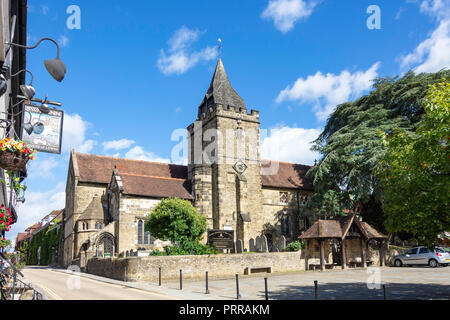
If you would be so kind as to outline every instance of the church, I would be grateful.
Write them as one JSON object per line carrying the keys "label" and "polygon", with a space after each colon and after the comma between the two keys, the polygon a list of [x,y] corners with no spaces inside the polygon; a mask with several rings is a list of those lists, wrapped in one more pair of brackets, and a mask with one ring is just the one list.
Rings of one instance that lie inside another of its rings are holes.
{"label": "church", "polygon": [[71,152],[66,188],[66,206],[64,211],[62,248],[64,266],[75,265],[84,266],[91,257],[127,256],[130,252],[149,251],[162,248],[171,243],[156,239],[144,229],[145,218],[162,199],[173,197],[190,201],[199,213],[206,216],[209,229],[234,230],[235,241],[242,240],[244,250],[250,251],[249,240],[262,235],[266,235],[269,251],[278,251],[282,240],[293,241],[312,224],[311,218],[299,214],[314,191],[312,181],[305,176],[311,166],[260,159],[260,128],[259,111],[248,110],[244,101],[232,87],[221,59],[219,58],[212,80],[205,96],[199,106],[197,119],[187,127],[188,141],[188,166],[117,158]]}

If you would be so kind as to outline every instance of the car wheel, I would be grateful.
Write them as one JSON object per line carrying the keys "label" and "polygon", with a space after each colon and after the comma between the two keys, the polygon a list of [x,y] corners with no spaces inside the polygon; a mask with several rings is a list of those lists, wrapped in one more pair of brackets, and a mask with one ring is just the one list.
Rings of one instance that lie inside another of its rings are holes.
{"label": "car wheel", "polygon": [[438,262],[434,259],[430,259],[428,265],[433,268],[434,268],[438,266]]}
{"label": "car wheel", "polygon": [[402,267],[402,261],[398,259],[396,259],[394,263],[395,266],[398,267]]}

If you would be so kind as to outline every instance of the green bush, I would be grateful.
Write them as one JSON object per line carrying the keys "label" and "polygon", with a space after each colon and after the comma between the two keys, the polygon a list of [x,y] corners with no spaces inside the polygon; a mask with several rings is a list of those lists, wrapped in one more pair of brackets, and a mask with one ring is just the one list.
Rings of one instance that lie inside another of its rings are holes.
{"label": "green bush", "polygon": [[153,256],[161,256],[165,255],[165,253],[160,251],[161,250],[155,249],[153,250],[152,251],[150,255]]}
{"label": "green bush", "polygon": [[189,201],[175,198],[162,200],[152,211],[150,215],[147,216],[145,224],[145,230],[150,232],[156,238],[163,240],[169,240],[178,243],[182,243],[192,241],[200,241],[207,228],[206,217],[198,213]]}
{"label": "green bush", "polygon": [[296,242],[292,242],[287,245],[286,248],[283,249],[284,252],[295,252],[300,250],[301,249],[305,248],[304,242],[302,241],[294,241]]}
{"label": "green bush", "polygon": [[186,241],[179,244],[175,244],[171,246],[165,246],[165,252],[168,256],[179,255],[202,255],[217,254],[218,250],[206,244],[202,244],[196,241]]}

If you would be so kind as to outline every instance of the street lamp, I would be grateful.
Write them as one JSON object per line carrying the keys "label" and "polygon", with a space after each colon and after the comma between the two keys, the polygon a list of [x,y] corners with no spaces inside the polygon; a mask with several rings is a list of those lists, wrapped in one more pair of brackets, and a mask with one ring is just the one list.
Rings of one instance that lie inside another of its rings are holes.
{"label": "street lamp", "polygon": [[61,61],[60,56],[60,48],[57,42],[50,38],[42,38],[33,46],[29,47],[14,43],[6,42],[7,45],[9,45],[27,49],[33,49],[37,47],[42,41],[47,40],[53,42],[57,47],[57,57],[54,59],[49,59],[44,61],[44,64],[47,70],[52,76],[56,81],[60,82],[63,80],[66,73],[66,68],[65,64]]}
{"label": "street lamp", "polygon": [[31,81],[29,85],[20,85],[20,89],[23,95],[29,100],[30,100],[34,97],[35,93],[35,90],[33,86],[32,87],[33,81],[33,74],[28,70],[24,69],[19,71],[15,74],[10,76],[12,77],[16,76],[21,73],[24,72],[28,72],[31,76]]}

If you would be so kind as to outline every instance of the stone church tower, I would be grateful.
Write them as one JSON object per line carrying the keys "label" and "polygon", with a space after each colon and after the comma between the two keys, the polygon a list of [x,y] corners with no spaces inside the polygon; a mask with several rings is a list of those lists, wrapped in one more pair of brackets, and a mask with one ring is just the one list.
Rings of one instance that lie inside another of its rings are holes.
{"label": "stone church tower", "polygon": [[263,212],[260,152],[260,131],[259,112],[254,110],[248,112],[243,99],[236,92],[231,86],[221,59],[219,59],[209,88],[198,110],[198,116],[195,122],[188,127],[189,142],[188,178],[191,182],[194,199],[194,204],[199,213],[204,214],[208,220],[208,229],[235,230],[235,240],[241,239],[247,248],[249,239],[261,235],[261,226],[254,222],[259,221]]}

